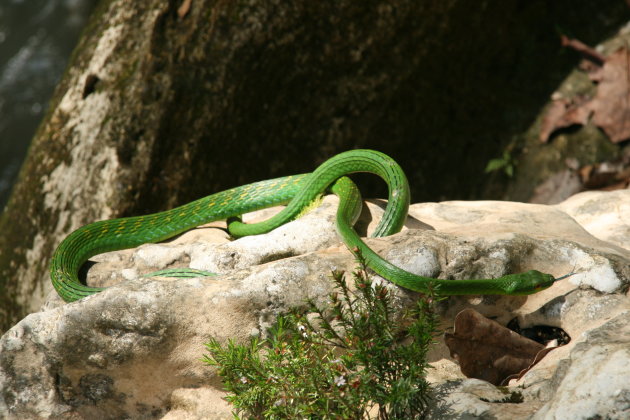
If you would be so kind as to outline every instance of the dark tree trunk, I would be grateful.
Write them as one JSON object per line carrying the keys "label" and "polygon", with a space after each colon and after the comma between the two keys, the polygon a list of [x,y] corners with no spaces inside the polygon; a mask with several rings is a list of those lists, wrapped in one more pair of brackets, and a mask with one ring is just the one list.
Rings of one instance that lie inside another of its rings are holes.
{"label": "dark tree trunk", "polygon": [[0,222],[0,329],[5,329],[27,313],[38,309],[51,289],[47,268],[54,247],[72,230],[90,221],[165,209],[230,186],[281,175],[311,171],[320,161],[340,151],[357,147],[376,148],[395,157],[408,172],[414,201],[474,197],[483,188],[483,166],[512,135],[527,126],[577,57],[561,53],[555,27],[566,28],[589,43],[597,42],[628,17],[624,2],[523,1],[479,3],[458,0],[310,1],[281,2],[258,0],[246,2],[193,0],[185,12],[186,1],[153,0],[138,2],[103,0],[86,29],[33,143],[19,181]]}

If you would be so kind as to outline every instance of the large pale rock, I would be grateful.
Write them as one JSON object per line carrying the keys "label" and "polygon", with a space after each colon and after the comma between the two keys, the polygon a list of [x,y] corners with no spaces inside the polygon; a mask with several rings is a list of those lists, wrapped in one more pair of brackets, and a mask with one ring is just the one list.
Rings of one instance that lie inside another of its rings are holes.
{"label": "large pale rock", "polygon": [[628,198],[628,189],[608,192],[593,191],[577,194],[554,207],[566,212],[596,238],[618,245],[626,249],[630,249],[630,202]]}
{"label": "large pale rock", "polygon": [[[52,294],[43,310],[25,318],[0,338],[0,411],[6,418],[153,418],[176,419],[231,418],[229,406],[222,400],[221,383],[213,370],[199,362],[208,338],[243,341],[265,333],[278,314],[304,303],[306,299],[324,300],[330,290],[329,272],[336,269],[351,270],[356,265],[351,254],[340,244],[334,228],[335,197],[329,197],[315,211],[268,234],[230,242],[221,227],[198,228],[166,243],[141,246],[136,249],[100,255],[87,275],[89,284],[112,285],[107,291],[68,305]],[[540,293],[527,297],[474,296],[450,298],[441,309],[446,328],[460,309],[472,307],[504,324],[518,316],[522,326],[544,324],[562,327],[573,338],[569,345],[556,349],[504,393],[486,382],[464,379],[442,344],[438,344],[430,355],[434,368],[429,374],[440,398],[433,414],[448,414],[454,418],[605,418],[621,419],[629,417],[630,371],[630,302],[626,294],[630,280],[630,254],[624,234],[629,228],[622,209],[630,205],[630,190],[591,196],[592,203],[607,203],[611,193],[617,205],[588,205],[580,195],[556,206],[498,202],[450,202],[413,205],[404,231],[391,237],[367,241],[372,247],[395,264],[422,275],[451,279],[500,276],[507,273],[536,269],[559,276],[575,270],[577,274]],[[220,276],[179,280],[141,277],[145,273],[173,266],[189,266],[218,272]],[[370,203],[358,230],[370,233],[382,212],[382,202]],[[396,304],[403,308],[412,302],[416,294],[393,287],[397,292]],[[522,395],[522,403],[508,402],[501,395]],[[252,217],[266,217],[272,210]]]}
{"label": "large pale rock", "polygon": [[[627,419],[630,414],[630,388],[628,380],[630,373],[628,366],[630,359],[630,312],[626,303],[624,311],[598,327],[588,330],[571,351],[567,359],[563,359],[551,378],[549,388],[556,386],[555,393],[553,389],[545,390],[553,396],[533,418],[537,419],[554,418],[577,419],[582,418],[596,418]],[[532,378],[524,378],[524,384],[529,384]],[[527,388],[529,392],[536,389],[535,385]]]}

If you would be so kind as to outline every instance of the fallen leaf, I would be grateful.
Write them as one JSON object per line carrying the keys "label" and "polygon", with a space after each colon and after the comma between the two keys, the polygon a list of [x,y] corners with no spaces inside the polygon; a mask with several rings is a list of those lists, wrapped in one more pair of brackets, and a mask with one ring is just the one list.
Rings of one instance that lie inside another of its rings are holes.
{"label": "fallen leaf", "polygon": [[520,380],[527,371],[528,371],[536,364],[546,355],[552,350],[558,347],[557,345],[553,346],[546,347],[538,352],[534,358],[534,359],[530,365],[516,374],[510,375],[503,379],[499,386],[504,386],[508,384],[513,380],[516,381]]}
{"label": "fallen leaf", "polygon": [[559,129],[568,127],[574,125],[585,125],[592,113],[590,99],[586,97],[578,97],[571,101],[564,99],[558,99],[553,101],[542,120],[539,135],[540,142],[546,143],[553,132]]}
{"label": "fallen leaf", "polygon": [[445,341],[452,357],[459,362],[462,373],[468,377],[485,380],[495,385],[499,385],[509,376],[522,372],[532,366],[536,357],[545,346],[522,336],[481,315],[473,309],[465,309],[456,316],[453,333],[445,333]]}
{"label": "fallen leaf", "polygon": [[582,183],[583,183],[587,182],[590,178],[592,173],[593,172],[595,167],[591,164],[592,165],[587,165],[578,169],[578,173],[580,177]]}
{"label": "fallen leaf", "polygon": [[630,138],[630,49],[622,47],[605,57],[595,50],[576,40],[569,40],[563,37],[563,44],[582,53],[590,62],[586,70],[591,80],[598,84],[596,94],[592,99],[581,97],[570,99],[554,99],[542,120],[539,135],[540,142],[547,142],[554,131],[573,125],[585,125],[591,116],[593,123],[604,131],[613,143],[621,142]]}
{"label": "fallen leaf", "polygon": [[190,9],[192,1],[193,0],[183,0],[180,6],[177,11],[178,15],[180,19],[184,18],[188,13]]}
{"label": "fallen leaf", "polygon": [[596,95],[592,102],[593,122],[605,132],[612,142],[616,143],[630,139],[630,51],[623,46],[608,56],[596,78],[599,83]]}
{"label": "fallen leaf", "polygon": [[578,171],[580,177],[585,189],[592,190],[608,190],[623,189],[630,179],[630,167],[622,160],[607,161],[585,166]]}
{"label": "fallen leaf", "polygon": [[619,190],[623,189],[630,188],[630,178],[624,180],[614,184],[609,185],[600,189],[602,191],[610,191]]}
{"label": "fallen leaf", "polygon": [[606,60],[606,57],[593,48],[586,44],[576,39],[571,39],[564,35],[561,35],[561,45],[564,47],[568,47],[573,49],[577,51],[590,61],[600,65]]}

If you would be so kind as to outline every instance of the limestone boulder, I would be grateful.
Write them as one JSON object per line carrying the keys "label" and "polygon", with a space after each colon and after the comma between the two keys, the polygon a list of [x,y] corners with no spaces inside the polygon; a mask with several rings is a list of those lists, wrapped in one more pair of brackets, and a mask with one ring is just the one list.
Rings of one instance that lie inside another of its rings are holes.
{"label": "limestone boulder", "polygon": [[[333,269],[351,271],[357,263],[338,238],[334,226],[336,198],[328,196],[316,210],[267,234],[230,241],[222,223],[195,229],[170,241],[97,256],[87,275],[87,283],[111,287],[96,295],[65,305],[53,292],[41,311],[27,316],[0,338],[0,418],[152,418],[175,419],[232,418],[216,372],[201,362],[208,339],[244,341],[265,334],[278,315],[311,299],[324,303],[332,285],[328,276]],[[404,231],[391,237],[367,240],[368,244],[393,263],[418,274],[445,279],[488,278],[534,269],[560,276],[572,272],[576,274],[535,295],[514,297],[466,296],[448,298],[440,308],[444,328],[449,328],[459,310],[470,307],[503,324],[516,317],[522,326],[545,324],[563,328],[571,338],[570,344],[554,350],[517,381],[504,388],[463,376],[441,342],[430,353],[430,380],[435,386],[434,415],[447,414],[452,418],[545,419],[628,418],[630,414],[630,299],[627,292],[630,281],[630,247],[628,242],[630,189],[611,193],[583,193],[555,206],[502,202],[453,202],[413,204]],[[146,278],[145,273],[172,267],[190,267],[216,272],[218,276],[188,279]],[[383,202],[368,202],[357,228],[363,235],[371,233],[382,213]],[[394,286],[398,308],[409,307],[418,295]],[[247,220],[266,218],[277,209],[252,214]]]}

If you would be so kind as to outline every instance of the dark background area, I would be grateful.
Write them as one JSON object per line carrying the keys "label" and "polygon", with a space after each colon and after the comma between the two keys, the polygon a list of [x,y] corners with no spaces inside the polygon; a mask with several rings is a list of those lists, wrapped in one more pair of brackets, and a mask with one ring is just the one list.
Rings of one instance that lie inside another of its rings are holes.
{"label": "dark background area", "polygon": [[16,179],[21,164],[25,156],[32,137],[47,109],[49,99],[67,64],[70,54],[76,45],[79,34],[98,0],[3,0],[0,4],[0,210],[6,203],[12,186]]}
{"label": "dark background area", "polygon": [[[269,58],[240,50],[239,67],[252,69],[245,80],[232,80],[246,99],[246,92],[258,92],[223,119],[232,118],[235,129],[221,153],[241,154],[244,160],[266,159],[242,175],[221,163],[232,161],[218,158],[213,176],[223,188],[270,177],[309,171],[330,155],[346,148],[374,148],[390,154],[402,164],[411,181],[413,202],[458,199],[503,198],[505,179],[488,177],[483,171],[487,161],[500,155],[504,146],[532,123],[551,94],[581,58],[578,53],[560,46],[560,32],[594,45],[614,33],[629,16],[624,1],[586,2],[576,7],[572,2],[511,1],[489,6],[472,16],[467,4],[448,10],[448,15],[431,17],[436,22],[421,43],[416,29],[427,25],[412,14],[369,47],[362,45],[361,29],[374,27],[376,17],[357,8],[355,33],[348,33],[333,20],[326,22],[304,16],[303,27],[296,31],[302,45],[309,46],[309,51],[283,51],[280,43],[271,49]],[[48,101],[82,29],[97,0],[34,0],[26,2],[11,1],[0,4],[0,208],[5,205],[30,141],[48,105]],[[298,137],[289,142],[277,133],[278,124],[286,125],[287,136],[303,118],[295,117],[317,95],[321,109],[312,109],[314,118],[307,122],[312,138]],[[154,211],[157,186],[153,185],[138,196],[142,199],[130,212]],[[345,73],[354,74],[358,70],[364,73],[364,88],[329,81]],[[183,103],[198,95],[198,87],[181,75],[179,90]],[[306,56],[311,65],[288,79],[283,77],[282,67],[293,68]],[[359,176],[360,181],[374,196],[385,194],[381,183]],[[202,188],[193,188],[178,199],[177,204],[210,192]],[[321,40],[336,32],[342,41],[331,52]],[[182,142],[178,128],[165,127],[165,134],[174,138],[173,143]],[[277,34],[272,26],[261,43],[273,44]],[[275,96],[278,91],[293,92],[294,100]],[[379,66],[398,73],[396,80],[387,77]],[[332,128],[328,120],[333,112],[338,125]],[[427,58],[418,51],[441,51]],[[152,175],[157,179],[171,179],[163,172]],[[166,141],[165,149],[182,149]],[[246,151],[241,144],[254,138]],[[487,21],[494,25],[491,31],[484,29]],[[358,43],[347,42],[353,35]],[[239,69],[233,77],[243,77]],[[423,144],[414,152],[413,144]],[[316,155],[315,161],[303,157]],[[372,95],[379,103],[369,102]],[[321,106],[332,108],[329,114]],[[321,102],[322,95],[330,100]]]}

